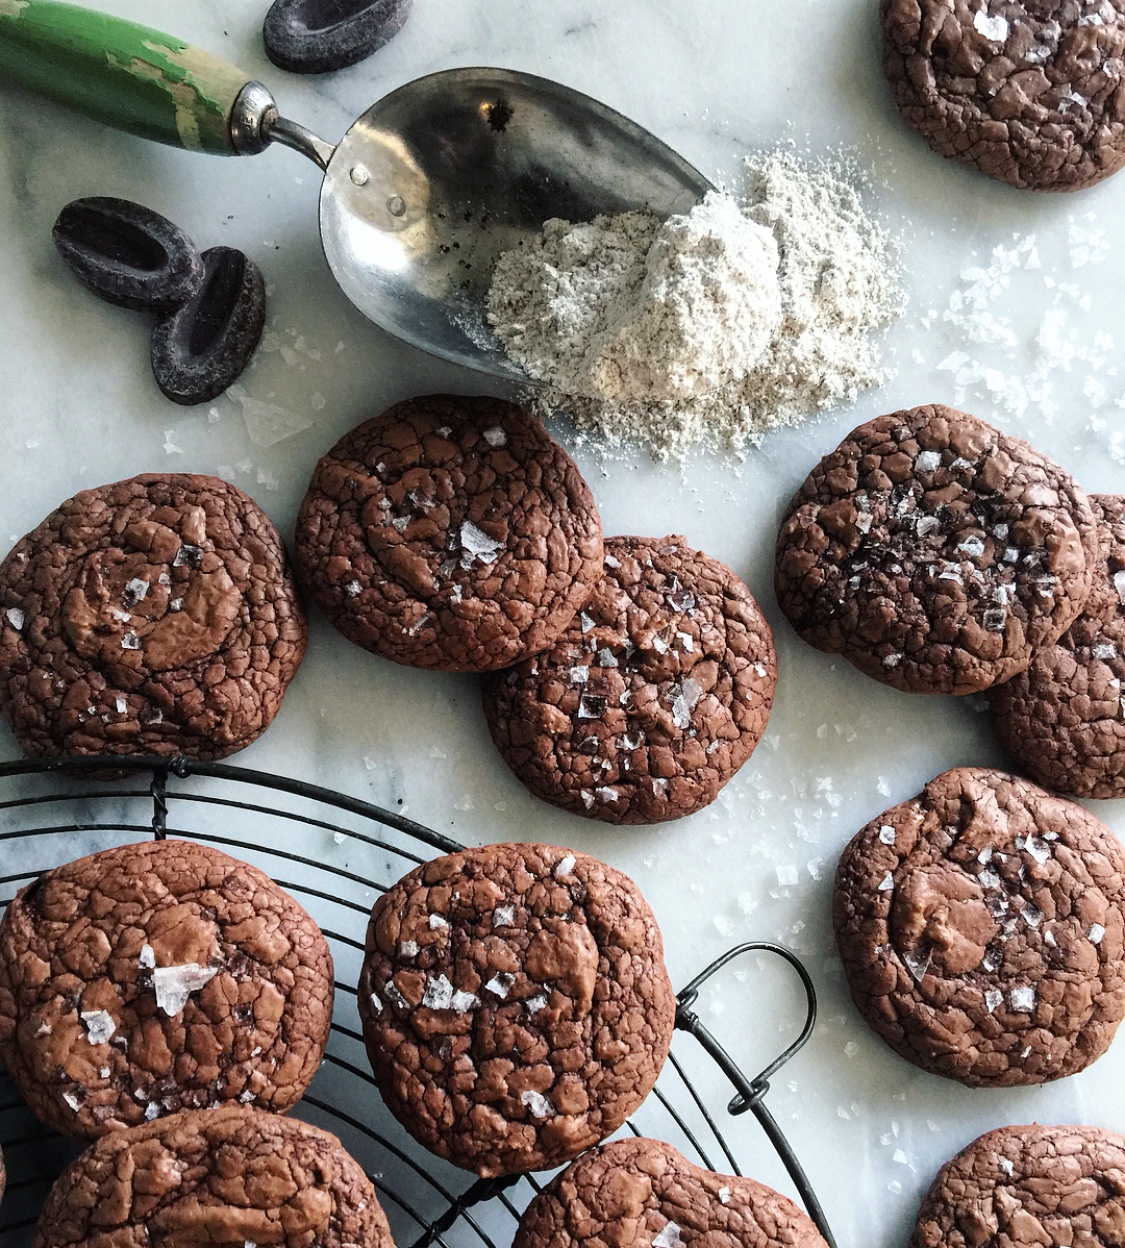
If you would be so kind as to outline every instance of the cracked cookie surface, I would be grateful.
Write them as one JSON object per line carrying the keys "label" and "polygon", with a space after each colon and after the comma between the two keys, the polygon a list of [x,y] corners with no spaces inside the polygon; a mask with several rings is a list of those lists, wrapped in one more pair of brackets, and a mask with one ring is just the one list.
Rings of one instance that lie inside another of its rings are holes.
{"label": "cracked cookie surface", "polygon": [[584,1155],[554,1179],[534,1200],[523,1216],[512,1248],[620,1248],[624,1245],[691,1248],[694,1243],[713,1248],[825,1248],[825,1241],[809,1217],[786,1197],[753,1179],[723,1175],[697,1167],[664,1142],[641,1137],[614,1141]]}
{"label": "cracked cookie surface", "polygon": [[333,997],[332,959],[326,940],[305,911],[261,871],[200,843],[168,840],[113,848],[46,872],[16,896],[0,924],[0,1058],[37,1116],[67,1134],[87,1139],[188,1108],[209,1108],[231,1101],[285,1111],[298,1100],[319,1067],[329,1032]]}
{"label": "cracked cookie surface", "polygon": [[862,829],[843,851],[834,880],[833,915],[836,938],[852,997],[865,1020],[897,1053],[925,1069],[975,1087],[1038,1084],[1083,1070],[1107,1049],[1125,1009],[1125,851],[1109,829],[1083,808],[1015,776],[984,768],[960,768],[938,775],[917,797],[887,810]]}
{"label": "cracked cookie surface", "polygon": [[630,878],[583,853],[537,844],[498,844],[441,857],[416,869],[387,891],[373,909],[359,986],[359,1005],[367,1048],[380,1091],[393,1114],[421,1143],[439,1155],[484,1177],[553,1167],[566,1162],[618,1129],[652,1089],[670,1046],[676,1003],[663,961],[662,939],[651,910]]}
{"label": "cracked cookie surface", "polygon": [[268,1245],[279,1248],[394,1248],[390,1230],[371,1181],[335,1136],[303,1122],[235,1104],[210,1111],[184,1111],[161,1120],[113,1132],[95,1142],[65,1170],[50,1191],[38,1225],[34,1248],[84,1248],[97,1243],[118,1248],[145,1248],[149,1245]]}
{"label": "cracked cookie surface", "polygon": [[304,655],[307,633],[304,610],[277,530],[251,497],[219,478],[186,474],[146,474],[76,494],[24,537],[0,564],[0,708],[25,753],[48,758],[63,754],[183,754],[202,759],[222,758],[248,745],[269,726]]}
{"label": "cracked cookie surface", "polygon": [[800,635],[818,650],[841,655],[870,677],[905,692],[969,695],[1005,681],[1027,667],[1035,653],[1052,644],[1075,621],[1089,593],[1098,550],[1097,524],[1090,503],[1069,473],[1026,444],[967,414],[938,404],[887,414],[858,427],[812,471],[788,506],[776,541],[775,586],[779,605]]}
{"label": "cracked cookie surface", "polygon": [[1125,8],[1122,0],[883,0],[884,68],[902,117],[939,154],[973,166],[986,174],[1017,187],[1053,191],[1077,190],[1102,180],[1125,165]]}
{"label": "cracked cookie surface", "polygon": [[1125,1136],[1093,1126],[1054,1125],[1012,1125],[985,1133],[944,1165],[922,1203],[909,1248],[1040,1248],[1044,1245],[1062,1244],[1094,1248],[1117,1248],[1125,1242],[1125,1194],[1121,1180],[1125,1169]]}
{"label": "cracked cookie surface", "polygon": [[990,692],[992,722],[1000,742],[1025,774],[1047,788],[1076,797],[1111,798],[1125,796],[1125,612],[1125,497],[1093,494],[1089,497],[1098,521],[1100,556],[1089,595],[1078,618],[1055,644],[1037,653],[1027,669]]}
{"label": "cracked cookie surface", "polygon": [[606,539],[606,574],[578,615],[550,650],[485,680],[483,698],[486,717],[495,745],[516,774],[538,797],[573,812],[617,824],[646,824],[690,814],[710,803],[752,752],[766,728],[777,678],[777,661],[770,628],[746,585],[723,563],[690,548],[681,536],[660,538],[616,537]]}
{"label": "cracked cookie surface", "polygon": [[553,644],[602,575],[602,527],[591,493],[572,460],[530,413],[501,399],[435,395],[404,401],[348,433],[318,462],[298,516],[295,552],[302,579],[327,617],[345,637],[364,648],[402,664],[444,671],[487,671],[505,667]]}

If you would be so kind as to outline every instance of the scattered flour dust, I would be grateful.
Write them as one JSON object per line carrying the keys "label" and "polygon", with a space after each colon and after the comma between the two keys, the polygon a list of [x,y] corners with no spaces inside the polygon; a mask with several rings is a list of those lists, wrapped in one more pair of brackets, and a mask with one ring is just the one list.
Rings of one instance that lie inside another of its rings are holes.
{"label": "scattered flour dust", "polygon": [[[575,227],[563,222],[549,222],[538,250],[521,249],[500,258],[490,295],[492,325],[511,356],[551,385],[529,397],[540,413],[569,415],[581,431],[611,448],[639,440],[658,458],[681,457],[698,448],[745,450],[775,425],[796,425],[819,410],[853,401],[860,392],[890,379],[873,336],[901,316],[904,306],[894,242],[862,207],[855,168],[842,157],[809,162],[791,150],[780,150],[746,160],[747,188],[735,222],[728,196],[710,196],[692,213],[660,226],[643,213],[603,219]],[[771,302],[771,252],[765,231],[776,246],[776,303]],[[759,254],[741,237],[744,223],[762,228],[750,232]]]}
{"label": "scattered flour dust", "polygon": [[629,213],[576,224],[557,219],[549,221],[535,247],[506,252],[497,263],[490,294],[490,319],[509,355],[531,376],[569,394],[598,399],[689,398],[743,378],[765,351],[777,329],[781,315],[777,245],[771,230],[750,220],[732,198],[715,192],[685,215],[674,216],[663,223],[650,213]]}

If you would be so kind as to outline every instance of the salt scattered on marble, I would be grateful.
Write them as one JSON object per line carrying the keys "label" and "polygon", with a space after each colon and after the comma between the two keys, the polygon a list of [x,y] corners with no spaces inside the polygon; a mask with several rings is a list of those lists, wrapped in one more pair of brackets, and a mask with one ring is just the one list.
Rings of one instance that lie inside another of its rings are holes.
{"label": "salt scattered on marble", "polygon": [[777,883],[779,887],[791,887],[797,885],[799,881],[799,874],[797,868],[791,865],[781,865],[776,868]]}

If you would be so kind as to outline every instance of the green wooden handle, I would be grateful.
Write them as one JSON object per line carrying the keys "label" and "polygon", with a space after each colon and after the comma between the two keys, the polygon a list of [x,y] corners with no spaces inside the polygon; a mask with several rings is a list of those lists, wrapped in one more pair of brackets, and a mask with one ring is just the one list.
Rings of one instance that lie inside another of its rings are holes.
{"label": "green wooden handle", "polygon": [[0,0],[0,83],[15,83],[80,111],[87,116],[133,134],[194,151],[233,155],[229,120],[236,99],[251,77],[219,58],[149,28],[75,5],[45,0]]}

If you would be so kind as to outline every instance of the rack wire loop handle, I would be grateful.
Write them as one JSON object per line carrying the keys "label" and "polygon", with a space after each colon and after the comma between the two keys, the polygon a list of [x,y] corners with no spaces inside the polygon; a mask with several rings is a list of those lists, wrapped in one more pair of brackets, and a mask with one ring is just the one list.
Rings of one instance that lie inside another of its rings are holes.
{"label": "rack wire loop handle", "polygon": [[[814,984],[805,966],[791,950],[772,942],[746,942],[727,951],[696,976],[677,996],[676,1027],[692,1035],[738,1090],[728,1105],[728,1114],[737,1115],[750,1110],[758,1120],[794,1183],[810,1216],[831,1248],[836,1248],[836,1243],[821,1205],[798,1159],[763,1100],[770,1088],[769,1079],[803,1047],[813,1032],[817,1015],[817,1000]],[[782,958],[797,972],[805,992],[807,1008],[804,1026],[796,1039],[757,1076],[750,1079],[693,1011],[701,985],[735,958],[752,951],[772,953]]]}

